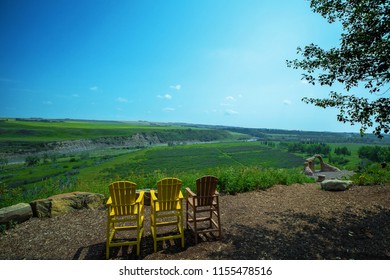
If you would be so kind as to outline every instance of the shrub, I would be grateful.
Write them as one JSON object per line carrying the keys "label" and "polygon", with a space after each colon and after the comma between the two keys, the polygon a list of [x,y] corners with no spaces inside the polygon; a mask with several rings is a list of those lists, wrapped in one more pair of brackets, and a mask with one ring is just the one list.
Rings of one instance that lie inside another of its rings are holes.
{"label": "shrub", "polygon": [[217,169],[216,175],[219,179],[220,192],[222,192],[231,194],[259,189],[263,190],[278,184],[289,185],[295,183],[304,183],[313,182],[313,179],[302,174],[295,170],[268,168],[270,169],[264,169],[256,167],[242,167],[240,168],[234,167],[226,168]]}
{"label": "shrub", "polygon": [[33,166],[38,164],[40,160],[38,156],[27,156],[25,159],[25,164],[28,166]]}
{"label": "shrub", "polygon": [[375,163],[376,164],[372,164],[367,167],[363,168],[358,172],[353,175],[350,179],[357,185],[375,185],[382,184],[390,182],[390,168],[388,165],[384,167],[381,166],[381,164]]}

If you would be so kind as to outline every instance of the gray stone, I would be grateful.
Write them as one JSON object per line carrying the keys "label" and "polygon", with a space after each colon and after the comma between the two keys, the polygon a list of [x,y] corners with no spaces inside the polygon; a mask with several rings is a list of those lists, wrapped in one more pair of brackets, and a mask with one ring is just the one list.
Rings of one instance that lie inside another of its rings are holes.
{"label": "gray stone", "polygon": [[0,209],[0,224],[5,225],[3,224],[8,225],[11,223],[20,223],[30,219],[33,215],[33,213],[30,204],[26,203],[20,203],[15,205],[14,205]]}
{"label": "gray stone", "polygon": [[321,189],[328,191],[343,191],[347,190],[351,185],[352,187],[352,181],[347,181],[341,180],[334,179],[330,180],[325,180],[321,182]]}
{"label": "gray stone", "polygon": [[36,217],[40,218],[51,217],[51,200],[47,199],[38,199],[40,200],[35,200],[30,203],[33,212],[33,216]]}
{"label": "gray stone", "polygon": [[45,199],[41,199],[30,202],[34,216],[40,218],[49,217],[53,217],[58,216],[65,213],[77,210],[86,209],[105,209],[105,199],[104,195],[95,193],[83,192],[70,192],[72,193],[67,193],[55,195]]}
{"label": "gray stone", "polygon": [[104,207],[104,196],[101,194],[97,194],[85,192],[73,192],[69,193],[61,194],[49,197],[48,199],[51,200],[51,217],[53,217],[69,212],[82,209],[99,209]]}

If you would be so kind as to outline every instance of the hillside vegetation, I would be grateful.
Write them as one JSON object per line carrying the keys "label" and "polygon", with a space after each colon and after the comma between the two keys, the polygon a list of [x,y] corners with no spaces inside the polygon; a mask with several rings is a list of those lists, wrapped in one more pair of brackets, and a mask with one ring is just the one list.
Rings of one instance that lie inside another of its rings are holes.
{"label": "hillside vegetation", "polygon": [[[264,189],[276,184],[285,184],[313,182],[301,172],[305,158],[319,152],[326,160],[342,169],[359,170],[377,170],[369,168],[369,162],[373,162],[371,148],[375,151],[388,151],[370,144],[368,151],[362,143],[337,143],[342,139],[351,139],[350,135],[330,133],[326,138],[327,133],[300,132],[220,127],[208,127],[196,125],[176,124],[165,124],[142,122],[113,122],[66,120],[28,120],[2,119],[0,125],[0,208],[19,202],[28,202],[32,200],[70,191],[89,191],[107,194],[107,185],[114,180],[130,180],[136,182],[140,188],[153,188],[156,182],[163,177],[174,176],[183,180],[183,188],[192,186],[196,178],[205,174],[214,174],[220,178],[220,190],[227,193],[242,192],[255,189]],[[356,178],[362,182],[378,183],[379,177],[386,181],[387,176],[372,175]],[[329,139],[338,135],[336,143],[327,143],[315,139]],[[294,139],[300,136],[304,137],[298,143]]]}

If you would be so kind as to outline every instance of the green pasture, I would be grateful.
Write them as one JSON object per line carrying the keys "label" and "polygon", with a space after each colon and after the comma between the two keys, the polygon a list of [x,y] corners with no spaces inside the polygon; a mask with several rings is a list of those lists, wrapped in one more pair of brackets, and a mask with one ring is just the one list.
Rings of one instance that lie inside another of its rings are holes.
{"label": "green pasture", "polygon": [[[121,153],[113,153],[110,149],[105,156],[102,150],[100,155],[95,154],[67,156],[52,162],[48,160],[36,166],[26,166],[22,164],[8,165],[3,169],[0,178],[0,192],[3,196],[0,206],[20,201],[26,201],[43,197],[58,193],[72,191],[89,191],[107,194],[107,185],[111,182],[117,180],[128,180],[136,182],[140,188],[152,188],[159,179],[172,176],[182,178],[184,187],[191,187],[196,178],[206,174],[212,174],[229,177],[229,183],[225,182],[225,190],[230,192],[247,190],[255,186],[259,188],[268,186],[268,182],[263,184],[256,179],[252,179],[246,183],[244,188],[238,182],[236,188],[231,185],[233,175],[238,176],[246,172],[252,175],[247,178],[254,177],[263,178],[259,174],[272,174],[273,170],[286,170],[283,177],[291,177],[302,169],[303,158],[286,152],[265,146],[258,142],[234,142],[230,143],[198,144],[167,147],[156,147],[131,151],[121,151]],[[282,182],[289,181],[282,178]]]}
{"label": "green pasture", "polygon": [[0,122],[0,140],[7,141],[42,141],[42,142],[71,140],[84,139],[91,139],[103,137],[122,136],[127,136],[142,132],[165,130],[182,130],[187,128],[179,126],[155,125],[144,123],[110,122],[88,121],[23,121],[11,119],[7,119]]}
{"label": "green pasture", "polygon": [[128,178],[128,174],[141,174],[154,172],[160,170],[172,175],[183,172],[196,171],[205,171],[211,168],[237,166],[251,166],[255,165],[265,168],[294,168],[303,166],[303,158],[286,152],[267,147],[257,142],[242,142],[236,143],[200,144],[194,145],[167,147],[156,147],[147,149],[137,152],[127,154],[116,157],[100,165],[96,168],[90,168],[80,172],[80,177],[89,180],[91,176],[96,178],[98,169],[99,176],[106,178]]}

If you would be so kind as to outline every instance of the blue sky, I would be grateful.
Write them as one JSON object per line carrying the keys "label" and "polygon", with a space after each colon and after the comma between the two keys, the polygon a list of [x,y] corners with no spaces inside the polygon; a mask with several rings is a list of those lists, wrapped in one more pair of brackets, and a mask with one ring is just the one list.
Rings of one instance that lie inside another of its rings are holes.
{"label": "blue sky", "polygon": [[74,118],[112,120],[138,120],[240,126],[244,127],[301,130],[358,132],[360,128],[339,123],[336,119],[337,111],[333,109],[323,109],[302,103],[301,98],[307,96],[326,97],[331,88],[309,85],[301,81],[301,71],[287,68],[285,60],[297,58],[296,48],[313,42],[325,48],[338,46],[340,30],[337,24],[329,25],[325,19],[311,11],[308,1],[302,0],[265,1],[261,0],[189,0],[133,1],[17,0],[0,0],[0,117],[13,117]]}

